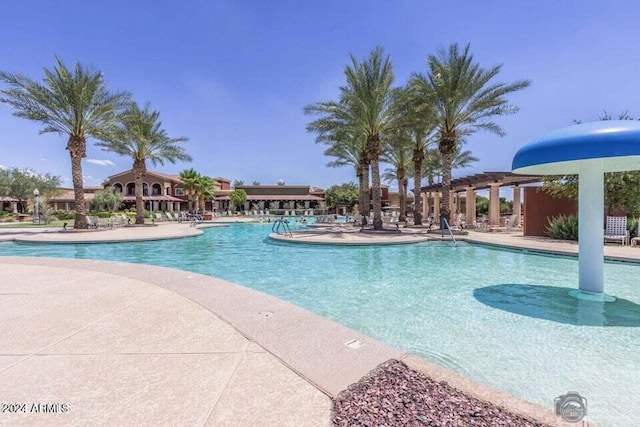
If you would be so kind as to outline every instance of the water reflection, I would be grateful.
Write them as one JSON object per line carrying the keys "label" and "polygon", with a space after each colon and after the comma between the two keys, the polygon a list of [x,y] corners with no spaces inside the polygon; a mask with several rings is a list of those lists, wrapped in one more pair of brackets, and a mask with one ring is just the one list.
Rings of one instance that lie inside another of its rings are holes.
{"label": "water reflection", "polygon": [[501,284],[476,289],[472,292],[478,301],[491,307],[524,316],[548,320],[560,323],[582,326],[612,326],[635,327],[640,326],[640,305],[625,299],[618,298],[615,302],[609,302],[589,301],[576,298],[569,295],[570,288],[536,285],[512,284]]}

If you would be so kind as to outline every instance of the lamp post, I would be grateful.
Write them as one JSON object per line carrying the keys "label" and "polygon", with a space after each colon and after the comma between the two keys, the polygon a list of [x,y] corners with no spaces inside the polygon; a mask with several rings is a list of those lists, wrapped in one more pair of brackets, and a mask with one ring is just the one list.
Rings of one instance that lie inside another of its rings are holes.
{"label": "lamp post", "polygon": [[37,188],[33,190],[34,200],[34,222],[36,222],[36,220],[38,224],[40,224],[39,213],[39,199],[40,193],[38,189]]}

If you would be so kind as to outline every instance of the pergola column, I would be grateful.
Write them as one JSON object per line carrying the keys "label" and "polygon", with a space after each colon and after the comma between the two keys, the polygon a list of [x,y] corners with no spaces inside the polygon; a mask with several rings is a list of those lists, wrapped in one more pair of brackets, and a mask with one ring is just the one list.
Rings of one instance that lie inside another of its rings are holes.
{"label": "pergola column", "polygon": [[14,201],[12,201],[11,204],[11,208],[13,213],[16,214],[18,213],[18,208],[17,210],[18,203]]}
{"label": "pergola column", "polygon": [[439,225],[440,219],[440,193],[435,191],[434,196],[434,222]]}
{"label": "pergola column", "polygon": [[489,202],[489,224],[493,226],[500,226],[500,206],[499,193],[500,183],[490,183]]}
{"label": "pergola column", "polygon": [[474,187],[470,186],[466,188],[466,223],[467,227],[475,225],[476,221],[476,196]]}
{"label": "pergola column", "polygon": [[428,218],[429,214],[429,194],[427,193],[421,193],[422,201],[422,214],[423,222]]}
{"label": "pergola column", "polygon": [[455,198],[456,194],[453,190],[449,190],[449,210],[451,217],[452,224],[454,221],[454,216],[456,213],[456,207]]}
{"label": "pergola column", "polygon": [[513,215],[515,215],[515,220],[514,225],[519,227],[520,223],[521,213],[521,190],[519,186],[515,185],[513,188]]}

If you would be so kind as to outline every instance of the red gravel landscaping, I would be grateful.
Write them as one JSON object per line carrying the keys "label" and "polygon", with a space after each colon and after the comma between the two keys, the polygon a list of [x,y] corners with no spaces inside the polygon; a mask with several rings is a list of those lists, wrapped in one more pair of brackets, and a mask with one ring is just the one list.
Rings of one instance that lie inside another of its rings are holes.
{"label": "red gravel landscaping", "polygon": [[333,426],[457,426],[500,426],[545,427],[545,425],[514,414],[503,408],[471,397],[452,387],[447,382],[436,382],[425,375],[409,368],[402,362],[395,360],[389,360],[376,368],[358,382],[339,394],[334,401],[332,417]]}

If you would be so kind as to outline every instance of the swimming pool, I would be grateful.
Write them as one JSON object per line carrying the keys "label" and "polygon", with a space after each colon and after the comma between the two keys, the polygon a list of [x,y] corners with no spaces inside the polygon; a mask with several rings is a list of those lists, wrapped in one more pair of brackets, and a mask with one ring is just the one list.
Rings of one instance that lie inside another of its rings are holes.
{"label": "swimming pool", "polygon": [[271,224],[260,224],[234,224],[226,228],[207,229],[202,236],[178,240],[104,245],[36,245],[0,244],[0,254],[116,260],[178,268],[218,277],[268,293],[335,320],[371,336],[433,361],[486,384],[548,407],[553,407],[554,397],[573,389],[588,399],[589,418],[600,425],[636,426],[640,408],[640,266],[623,263],[609,263],[604,266],[607,292],[620,298],[614,305],[603,306],[566,297],[565,288],[575,289],[579,264],[569,257],[552,257],[466,244],[431,243],[378,247],[340,247],[289,245],[268,240]]}

